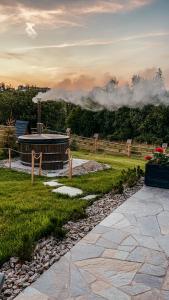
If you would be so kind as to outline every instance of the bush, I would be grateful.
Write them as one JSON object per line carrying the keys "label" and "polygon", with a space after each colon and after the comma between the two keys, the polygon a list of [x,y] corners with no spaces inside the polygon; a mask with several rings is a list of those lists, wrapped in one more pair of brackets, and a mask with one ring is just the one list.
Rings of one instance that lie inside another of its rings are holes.
{"label": "bush", "polygon": [[[10,148],[16,150],[17,150],[18,147],[16,141],[16,137],[14,128],[9,126],[10,127],[6,127],[4,131],[2,142],[2,147],[7,149],[4,149],[3,152],[3,156],[6,157],[8,156],[8,148]],[[12,156],[16,156],[16,153],[14,152],[13,151]]]}
{"label": "bush", "polygon": [[41,232],[41,236],[46,236],[50,235],[50,234],[59,239],[63,239],[65,237],[66,233],[66,231],[63,227],[63,222],[59,219],[55,217],[50,217],[49,222],[46,228]]}
{"label": "bush", "polygon": [[75,138],[74,137],[71,141],[70,147],[72,151],[78,151],[79,149],[79,147]]}
{"label": "bush", "polygon": [[28,234],[24,234],[26,235],[23,235],[20,248],[19,249],[17,254],[21,261],[23,261],[23,262],[27,260],[28,261],[30,261],[32,258],[34,247],[34,246],[33,242],[31,238]]}
{"label": "bush", "polygon": [[114,192],[118,194],[122,194],[124,190],[123,182],[121,179],[120,181],[116,183],[113,187]]}
{"label": "bush", "polygon": [[133,187],[137,182],[144,174],[143,170],[139,167],[141,166],[137,166],[137,168],[133,168],[133,169],[128,168],[127,170],[122,170],[121,174],[121,178],[122,182],[128,186],[129,187]]}

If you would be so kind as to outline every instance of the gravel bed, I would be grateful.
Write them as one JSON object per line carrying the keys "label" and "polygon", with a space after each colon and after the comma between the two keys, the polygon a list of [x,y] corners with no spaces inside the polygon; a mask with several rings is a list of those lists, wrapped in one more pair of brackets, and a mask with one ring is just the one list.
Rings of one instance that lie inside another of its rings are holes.
{"label": "gravel bed", "polygon": [[82,238],[115,209],[120,205],[128,198],[138,191],[143,185],[143,179],[141,179],[134,187],[130,188],[125,188],[123,194],[113,194],[113,192],[110,192],[94,202],[91,206],[87,207],[86,211],[87,217],[76,222],[69,221],[64,227],[68,230],[68,233],[64,240],[60,241],[52,237],[42,239],[37,243],[32,261],[21,264],[17,257],[13,257],[1,267],[0,272],[5,272],[5,282],[0,296],[0,300],[11,300],[15,298],[21,291],[32,283],[46,270],[53,264],[57,261],[67,252]]}

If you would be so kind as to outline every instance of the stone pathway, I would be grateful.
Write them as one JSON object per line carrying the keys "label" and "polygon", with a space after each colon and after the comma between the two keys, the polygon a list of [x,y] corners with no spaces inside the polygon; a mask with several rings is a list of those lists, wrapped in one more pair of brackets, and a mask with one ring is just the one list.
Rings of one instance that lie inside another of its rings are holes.
{"label": "stone pathway", "polygon": [[47,271],[34,283],[14,299],[19,300],[119,300],[165,300],[169,299],[169,236],[169,190],[160,189],[147,187],[143,187],[140,191],[135,194],[125,202],[97,226],[84,238],[78,243],[64,256]]}

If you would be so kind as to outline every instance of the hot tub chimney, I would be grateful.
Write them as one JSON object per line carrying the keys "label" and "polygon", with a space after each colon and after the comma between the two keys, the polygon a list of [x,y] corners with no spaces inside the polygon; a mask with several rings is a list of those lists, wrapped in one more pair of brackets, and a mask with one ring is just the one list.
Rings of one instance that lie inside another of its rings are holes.
{"label": "hot tub chimney", "polygon": [[43,130],[43,123],[41,123],[41,98],[38,98],[37,106],[38,112],[38,117],[37,128],[37,132],[40,136],[42,134]]}

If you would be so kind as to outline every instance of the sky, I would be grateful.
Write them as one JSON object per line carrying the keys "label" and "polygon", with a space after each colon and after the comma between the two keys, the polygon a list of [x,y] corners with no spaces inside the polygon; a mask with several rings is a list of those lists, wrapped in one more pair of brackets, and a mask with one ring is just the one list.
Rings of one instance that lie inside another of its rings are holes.
{"label": "sky", "polygon": [[69,89],[89,89],[97,85],[104,85],[111,77],[116,76],[121,84],[131,80],[132,74],[140,74],[145,77],[151,77],[155,73],[157,68],[161,67],[165,80],[166,86],[169,87],[169,0],[35,0],[22,0],[18,1],[12,0],[0,0],[0,82],[4,82],[9,83],[15,86],[19,84],[31,84],[39,86],[57,87],[61,87]]}

